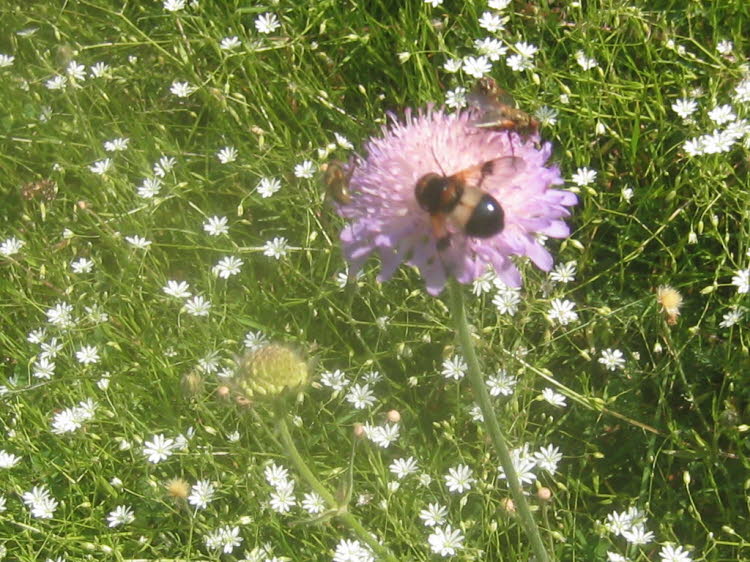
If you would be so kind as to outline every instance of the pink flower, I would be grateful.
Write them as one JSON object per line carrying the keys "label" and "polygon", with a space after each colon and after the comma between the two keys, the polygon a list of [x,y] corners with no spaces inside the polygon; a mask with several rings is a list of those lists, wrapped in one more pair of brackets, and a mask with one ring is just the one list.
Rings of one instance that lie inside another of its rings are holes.
{"label": "pink flower", "polygon": [[[350,273],[357,274],[372,251],[380,255],[382,267],[378,280],[388,280],[402,262],[417,267],[425,279],[428,292],[433,295],[440,294],[449,275],[466,284],[471,283],[492,265],[502,281],[508,286],[519,287],[522,279],[510,256],[527,256],[540,270],[549,271],[553,264],[553,256],[538,242],[537,235],[558,238],[568,237],[569,229],[563,219],[570,214],[567,207],[577,204],[576,194],[549,187],[563,183],[557,166],[544,167],[552,151],[549,142],[538,148],[538,135],[523,138],[516,133],[476,127],[477,112],[472,109],[452,114],[430,107],[415,114],[407,109],[404,123],[391,114],[389,124],[383,128],[382,137],[370,139],[365,145],[366,157],[351,159],[347,172],[351,171],[349,201],[337,207],[339,214],[350,221],[340,235],[345,256],[350,263]],[[450,237],[448,245],[435,233],[432,216],[419,205],[415,193],[416,183],[427,174],[451,175],[499,158],[512,163],[517,172],[491,171],[482,179],[481,187],[501,204],[504,227],[497,234],[481,238],[468,236],[449,218],[444,225]]]}

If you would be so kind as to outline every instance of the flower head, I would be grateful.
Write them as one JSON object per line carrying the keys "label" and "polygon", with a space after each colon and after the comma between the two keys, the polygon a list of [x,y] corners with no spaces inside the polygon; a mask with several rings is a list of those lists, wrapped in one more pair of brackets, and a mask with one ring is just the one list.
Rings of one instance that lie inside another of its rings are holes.
{"label": "flower head", "polygon": [[[552,255],[538,242],[537,233],[558,239],[568,236],[569,230],[563,219],[569,215],[568,207],[576,204],[578,198],[572,193],[550,188],[562,182],[558,167],[544,167],[551,153],[551,145],[536,146],[537,138],[522,139],[518,134],[474,127],[475,109],[450,114],[431,108],[415,114],[407,110],[403,124],[393,118],[381,137],[371,139],[366,146],[367,157],[354,162],[349,188],[351,196],[350,203],[338,207],[339,214],[350,221],[341,234],[344,251],[354,273],[360,270],[369,255],[375,251],[382,259],[381,281],[390,278],[401,262],[419,268],[426,281],[428,292],[435,295],[441,292],[449,275],[464,283],[471,283],[491,266],[506,285],[517,287],[521,282],[520,274],[510,256],[526,256],[542,270],[549,271],[553,264]],[[456,212],[431,214],[422,208],[415,195],[416,183],[428,174],[450,176],[466,170],[473,170],[473,185],[499,202],[502,208],[503,224],[500,230],[486,237],[469,236],[459,225],[461,221]]]}
{"label": "flower head", "polygon": [[309,372],[307,362],[295,351],[288,347],[276,344],[269,344],[256,350],[247,352],[239,359],[237,371],[233,381],[238,391],[247,398],[276,397],[288,390],[297,390],[306,384]]}

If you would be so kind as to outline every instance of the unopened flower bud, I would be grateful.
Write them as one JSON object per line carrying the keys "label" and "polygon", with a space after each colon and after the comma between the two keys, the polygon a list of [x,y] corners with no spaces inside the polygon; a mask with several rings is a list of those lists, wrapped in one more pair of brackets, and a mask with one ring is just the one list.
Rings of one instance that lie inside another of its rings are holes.
{"label": "unopened flower bud", "polygon": [[393,423],[397,423],[400,422],[401,418],[400,412],[396,410],[391,410],[386,414],[387,420]]}
{"label": "unopened flower bud", "polygon": [[286,392],[298,390],[304,386],[308,379],[308,364],[297,352],[286,346],[275,344],[269,344],[256,350],[245,353],[239,360],[233,383],[240,394],[248,400],[279,397]]}
{"label": "unopened flower bud", "polygon": [[537,492],[537,496],[541,501],[545,501],[545,502],[550,500],[552,496],[552,493],[550,489],[546,487],[541,487]]}
{"label": "unopened flower bud", "polygon": [[364,437],[365,435],[364,425],[360,423],[355,423],[353,427],[353,433],[355,437],[360,439]]}
{"label": "unopened flower bud", "polygon": [[510,498],[505,498],[505,499],[501,501],[501,506],[507,513],[511,514],[515,513],[516,510],[515,505],[512,499]]}
{"label": "unopened flower bud", "polygon": [[191,371],[182,376],[181,383],[182,392],[186,398],[191,398],[201,393],[203,389],[203,378],[199,372]]}

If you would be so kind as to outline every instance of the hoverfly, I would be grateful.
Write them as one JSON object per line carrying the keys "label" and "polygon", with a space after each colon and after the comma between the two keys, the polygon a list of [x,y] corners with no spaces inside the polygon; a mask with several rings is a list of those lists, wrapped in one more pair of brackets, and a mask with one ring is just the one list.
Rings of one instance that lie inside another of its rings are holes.
{"label": "hoverfly", "polygon": [[436,173],[429,173],[422,176],[415,185],[415,197],[421,208],[429,213],[434,236],[437,240],[437,250],[445,250],[450,245],[450,233],[447,227],[448,222],[469,237],[488,238],[500,233],[504,227],[504,211],[499,201],[487,191],[482,188],[483,183],[491,176],[495,186],[507,182],[523,170],[525,163],[520,157],[504,156],[470,167],[449,176]]}
{"label": "hoverfly", "polygon": [[349,192],[349,183],[353,169],[352,166],[348,172],[341,161],[333,160],[323,167],[324,172],[323,181],[326,187],[326,192],[329,197],[341,205],[348,205],[351,201],[351,196]]}
{"label": "hoverfly", "polygon": [[527,137],[537,132],[539,127],[539,122],[532,116],[516,107],[515,101],[506,91],[499,87],[494,79],[485,76],[477,82],[468,98],[469,104],[480,110],[481,116],[473,125],[480,128],[487,128],[500,131],[515,131],[522,137]]}

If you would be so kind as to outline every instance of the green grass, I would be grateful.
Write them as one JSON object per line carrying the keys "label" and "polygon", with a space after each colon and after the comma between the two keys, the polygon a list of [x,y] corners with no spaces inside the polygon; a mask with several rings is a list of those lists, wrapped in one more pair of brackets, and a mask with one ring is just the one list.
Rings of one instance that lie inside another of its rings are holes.
{"label": "green grass", "polygon": [[[354,459],[352,513],[402,560],[434,560],[418,511],[439,501],[465,537],[461,560],[528,560],[531,552],[517,520],[503,509],[508,493],[485,433],[468,414],[473,402],[467,382],[450,382],[440,374],[442,360],[458,352],[446,296],[429,298],[417,273],[402,266],[390,282],[377,284],[378,260],[370,260],[354,291],[339,289],[335,277],[346,269],[337,242],[342,223],[326,200],[318,177],[296,179],[293,167],[305,160],[323,163],[317,152],[341,133],[359,148],[385,121],[385,112],[443,102],[446,91],[473,83],[471,77],[444,72],[446,59],[474,54],[473,41],[488,35],[477,23],[486,3],[449,1],[435,8],[420,2],[208,2],[171,14],[158,2],[95,2],[5,2],[0,9],[0,53],[15,55],[14,65],[0,69],[0,242],[14,236],[27,242],[18,254],[0,258],[0,386],[0,449],[22,458],[13,468],[0,469],[0,494],[7,502],[0,516],[0,540],[10,560],[81,559],[242,559],[242,552],[269,542],[275,555],[293,560],[330,560],[339,539],[356,537],[341,524],[293,525],[307,516],[299,506],[286,516],[272,511],[262,469],[269,460],[293,470],[263,408],[245,409],[217,397],[217,375],[203,372],[203,388],[186,394],[180,383],[212,351],[228,366],[248,331],[260,331],[273,341],[290,343],[311,357],[315,376],[341,368],[351,381],[377,369],[376,406],[357,411],[338,393],[314,383],[292,413],[302,422],[291,430],[303,456],[333,493],[348,468],[354,422],[380,423],[391,408],[401,413],[401,436],[388,450],[361,442]],[[721,329],[722,315],[747,303],[730,279],[749,264],[749,150],[739,142],[729,152],[688,157],[684,141],[716,129],[705,113],[729,102],[739,118],[748,117],[748,105],[731,101],[747,59],[750,10],[745,1],[638,3],[633,8],[602,0],[574,8],[570,2],[513,3],[502,39],[509,46],[522,39],[539,47],[533,70],[514,73],[500,60],[490,73],[529,111],[546,105],[558,111],[557,124],[542,129],[567,180],[584,165],[599,172],[594,184],[580,188],[569,240],[547,242],[557,262],[576,261],[576,281],[547,290],[546,274],[524,266],[523,300],[514,318],[497,314],[490,294],[467,298],[480,358],[488,374],[502,368],[520,378],[513,396],[497,402],[498,416],[512,446],[557,444],[564,456],[555,475],[539,475],[554,497],[543,506],[527,484],[550,555],[557,560],[605,560],[607,550],[638,560],[657,560],[660,543],[672,542],[692,551],[692,560],[737,560],[750,558],[747,490],[750,389],[746,321]],[[632,506],[645,510],[654,541],[638,548],[602,529],[607,514]],[[174,477],[215,482],[216,498],[202,511],[168,496],[163,484]],[[39,346],[26,341],[29,332],[44,326],[64,344],[50,381],[32,377]],[[169,279],[183,280],[213,303],[208,317],[192,317],[161,289]],[[44,83],[71,63],[108,63],[111,75],[50,91]],[[161,433],[172,438],[194,427],[188,448],[155,465],[145,460],[142,443]],[[50,432],[53,414],[91,397],[97,412],[81,429],[60,435]],[[20,495],[44,484],[60,503],[52,519],[32,518]],[[223,525],[239,526],[243,544],[229,556],[205,549],[204,536]],[[141,199],[135,192],[163,154],[177,160],[155,199]],[[676,325],[668,325],[654,294],[665,283],[680,290],[685,302]],[[391,461],[410,455],[432,482],[421,486],[414,474],[389,492]],[[442,477],[459,462],[471,466],[477,482],[465,496],[448,493]],[[561,328],[545,318],[553,297],[574,300],[580,320]],[[48,325],[44,312],[60,301],[70,303],[79,322],[66,331]],[[244,260],[241,274],[223,280],[210,269],[228,254]],[[119,504],[133,507],[135,522],[110,530],[105,516]],[[606,347],[623,350],[626,369],[610,372],[596,360]],[[288,239],[291,251],[280,261],[263,255],[264,244],[278,235]],[[669,107],[681,97],[696,97],[700,110],[686,123]],[[281,29],[263,36],[252,25],[258,15],[271,11],[281,19]],[[24,186],[47,179],[56,183],[55,197],[23,197]],[[201,227],[214,214],[228,217],[230,234],[212,238]],[[254,191],[262,177],[280,178],[282,189],[268,199]],[[100,363],[82,366],[74,354],[83,345],[98,346]],[[557,409],[539,398],[547,386],[568,396],[568,407]],[[187,81],[197,89],[185,99],[169,93],[172,81]],[[95,261],[92,273],[75,274],[69,264],[82,256]],[[227,145],[238,149],[238,161],[221,165],[215,153]],[[584,71],[573,58],[579,49],[597,60],[599,67]],[[103,141],[129,137],[128,150],[107,154]],[[106,323],[89,322],[85,309],[96,304],[110,316]],[[154,242],[147,251],[134,249],[123,238],[137,234]],[[235,51],[220,50],[221,38],[237,35],[244,44]],[[103,177],[88,166],[110,156],[114,165]],[[734,41],[733,58],[716,52],[720,40]],[[96,385],[106,371],[110,374],[107,390]],[[330,156],[344,158],[351,152],[338,147]],[[310,489],[298,480],[297,498]]]}

